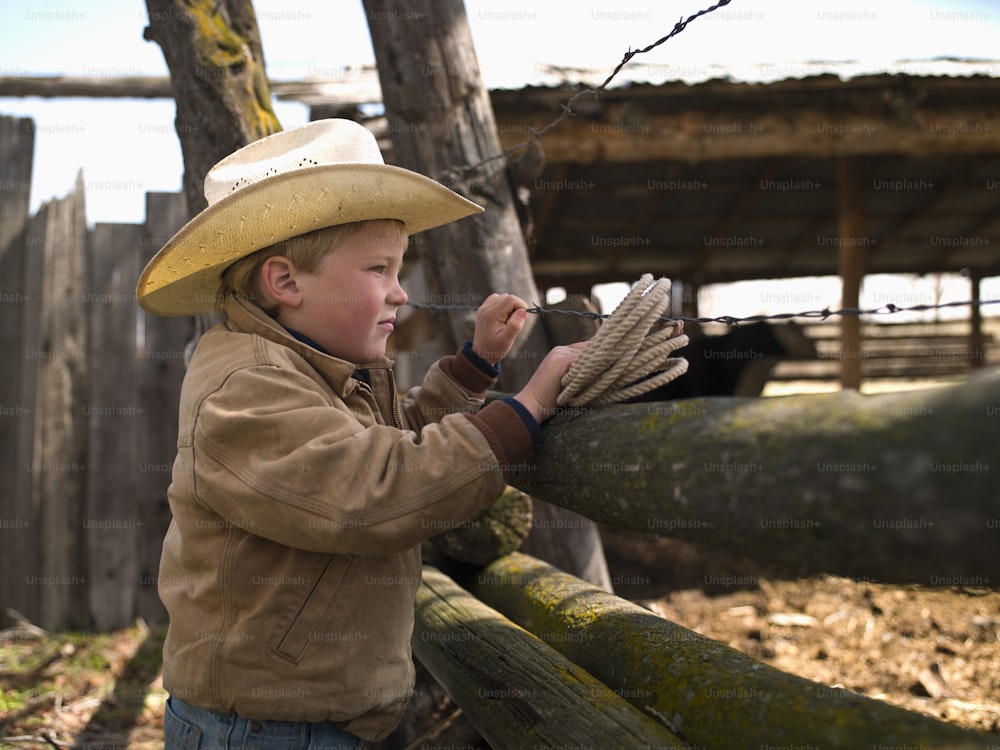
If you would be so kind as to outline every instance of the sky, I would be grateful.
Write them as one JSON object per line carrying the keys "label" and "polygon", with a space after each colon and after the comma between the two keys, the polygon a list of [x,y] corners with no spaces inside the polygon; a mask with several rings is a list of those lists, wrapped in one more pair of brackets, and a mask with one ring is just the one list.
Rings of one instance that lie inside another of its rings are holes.
{"label": "sky", "polygon": [[[683,33],[647,54],[636,57],[621,77],[653,80],[680,79],[695,81],[726,74],[743,81],[798,77],[832,64],[844,75],[889,70],[967,74],[978,70],[999,76],[1000,9],[993,0],[904,0],[816,2],[812,0],[734,0],[727,6],[693,22]],[[82,168],[89,222],[142,222],[146,191],[179,191],[181,182],[181,153],[173,128],[174,106],[172,100],[31,99],[0,98],[0,114],[34,118],[36,155],[31,207],[67,193]],[[571,73],[554,74],[552,68],[596,70],[598,84],[630,49],[645,47],[667,33],[678,20],[710,5],[709,0],[628,0],[608,1],[465,0],[470,27],[485,82],[489,87],[519,87],[531,82],[554,84]],[[169,75],[159,46],[142,38],[149,17],[142,0],[6,0],[0,7],[0,76],[58,75],[104,77]],[[344,70],[375,63],[361,0],[254,0],[268,73],[272,80],[334,77]],[[285,129],[307,122],[308,112],[303,105],[276,101],[276,114]],[[980,62],[942,63],[940,57]]]}

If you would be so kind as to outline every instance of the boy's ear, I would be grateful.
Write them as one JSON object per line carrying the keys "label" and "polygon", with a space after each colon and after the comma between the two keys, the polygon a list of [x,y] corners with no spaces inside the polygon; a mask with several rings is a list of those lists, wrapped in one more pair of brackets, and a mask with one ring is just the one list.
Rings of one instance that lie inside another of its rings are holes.
{"label": "boy's ear", "polygon": [[263,263],[260,270],[262,291],[276,303],[292,307],[297,307],[302,303],[303,294],[297,280],[298,270],[291,260],[283,256],[278,255],[267,258]]}

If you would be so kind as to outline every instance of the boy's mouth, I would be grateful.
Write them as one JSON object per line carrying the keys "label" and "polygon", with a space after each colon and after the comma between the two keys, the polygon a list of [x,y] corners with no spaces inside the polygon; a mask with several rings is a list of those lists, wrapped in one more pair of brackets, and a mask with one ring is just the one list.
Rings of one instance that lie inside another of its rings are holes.
{"label": "boy's mouth", "polygon": [[394,316],[384,320],[378,321],[377,325],[381,328],[390,332],[394,330],[396,319]]}

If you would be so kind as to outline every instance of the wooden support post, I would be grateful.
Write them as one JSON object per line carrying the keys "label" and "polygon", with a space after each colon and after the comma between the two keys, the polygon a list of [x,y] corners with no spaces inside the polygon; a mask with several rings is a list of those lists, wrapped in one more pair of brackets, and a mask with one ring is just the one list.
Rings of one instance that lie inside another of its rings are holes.
{"label": "wooden support post", "polygon": [[985,365],[985,345],[982,327],[983,321],[981,303],[981,287],[982,275],[978,273],[971,273],[970,278],[970,286],[972,306],[970,312],[970,336],[968,346],[968,356],[970,369],[980,368]]}
{"label": "wooden support post", "polygon": [[[693,746],[725,750],[774,746],[777,737],[782,747],[809,747],[848,750],[867,747],[990,747],[989,736],[890,705],[841,688],[833,688],[775,669],[723,644],[682,627],[624,599],[618,598],[521,553],[499,559],[480,572],[472,589],[479,598],[543,640],[641,710],[664,719]],[[588,746],[602,747],[599,741]]]}
{"label": "wooden support post", "polygon": [[[842,307],[855,308],[859,307],[860,287],[865,271],[865,247],[862,240],[863,228],[863,188],[859,163],[856,158],[843,158],[837,161],[837,187],[839,238],[840,242],[839,265],[843,288],[842,297]],[[862,377],[861,325],[860,316],[848,315],[841,318],[841,388],[860,389]]]}
{"label": "wooden support post", "polygon": [[438,570],[426,567],[416,599],[413,651],[492,746],[499,748],[587,747],[629,750],[633,748],[658,748],[678,750],[689,747],[641,708],[635,709],[626,699],[559,654],[556,644],[546,644],[485,605]]}
{"label": "wooden support post", "polygon": [[[517,212],[516,202],[502,153],[491,101],[480,73],[463,0],[364,0],[396,163],[435,178],[486,208],[485,212],[423,233],[417,237],[431,302],[484,300],[492,292],[512,292],[532,304],[540,301]],[[598,583],[610,580],[597,529],[566,515],[555,527],[535,526],[528,541],[540,557],[557,556],[562,562],[564,550],[574,550],[572,571]],[[510,356],[504,361],[498,387],[510,393],[521,389],[551,346],[544,326],[530,316]],[[451,313],[441,331],[451,351],[473,335],[474,312]],[[537,507],[534,516],[565,516],[561,510]]]}
{"label": "wooden support post", "polygon": [[[506,170],[489,93],[482,80],[463,0],[418,0],[401,5],[397,0],[365,0],[364,4],[378,68],[395,164],[433,177],[486,208],[486,212],[429,231],[416,237],[432,303],[460,298],[472,303],[494,292],[511,292],[531,303],[540,301],[517,213],[516,202]],[[530,316],[511,357],[502,364],[501,389],[517,390],[525,383],[550,345],[535,316]],[[472,336],[474,313],[453,311],[441,331],[450,352]],[[468,174],[461,170],[476,163],[482,166]]]}
{"label": "wooden support post", "polygon": [[699,284],[692,279],[675,279],[672,284],[671,297],[671,316],[694,318],[699,317],[698,293],[700,288]]}

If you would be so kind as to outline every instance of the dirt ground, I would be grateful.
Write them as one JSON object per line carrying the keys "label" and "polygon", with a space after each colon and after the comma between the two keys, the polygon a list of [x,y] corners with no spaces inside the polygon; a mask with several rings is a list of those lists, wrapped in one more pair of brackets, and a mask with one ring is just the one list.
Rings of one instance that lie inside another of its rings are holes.
{"label": "dirt ground", "polygon": [[0,634],[0,747],[35,750],[65,747],[83,750],[159,750],[163,748],[162,713],[166,696],[160,681],[161,651],[165,627],[150,628],[140,622],[129,628],[105,634],[37,632],[30,627],[13,628]]}
{"label": "dirt ground", "polygon": [[[995,733],[1000,747],[1000,592],[991,590],[880,585],[833,577],[792,578],[777,570],[689,544],[630,532],[602,529],[617,593],[683,625],[747,653],[768,664],[832,687],[844,688],[969,727]],[[165,697],[159,675],[163,629],[137,625],[111,634],[39,633],[23,627],[0,635],[0,747],[27,750],[72,747],[87,750],[151,750],[162,748],[162,714]]]}

